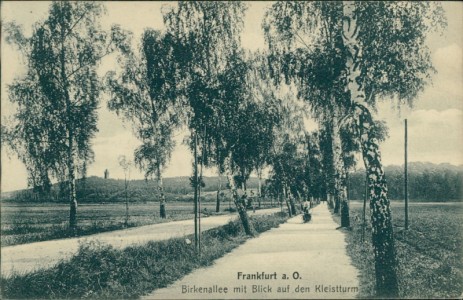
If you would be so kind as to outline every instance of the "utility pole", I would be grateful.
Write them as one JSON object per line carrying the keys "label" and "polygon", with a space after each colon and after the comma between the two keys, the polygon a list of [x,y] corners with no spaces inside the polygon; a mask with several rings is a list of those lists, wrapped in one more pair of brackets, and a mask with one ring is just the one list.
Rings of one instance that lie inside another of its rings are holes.
{"label": "utility pole", "polygon": [[198,188],[199,192],[198,201],[198,230],[198,245],[199,255],[201,255],[201,192],[202,186],[201,186],[203,178],[203,169],[205,152],[206,136],[206,126],[204,126],[203,143],[202,142],[201,155],[200,176],[200,182],[198,182]]}
{"label": "utility pole", "polygon": [[349,174],[348,170],[346,170],[346,174],[347,188],[347,200],[350,200],[350,181]]}
{"label": "utility pole", "polygon": [[408,211],[408,157],[407,153],[408,149],[408,134],[407,123],[407,119],[405,119],[405,123],[404,146],[405,147],[404,154],[404,161],[405,159],[404,166],[404,186],[405,206],[405,229],[407,230],[409,226]]}
{"label": "utility pole", "polygon": [[197,135],[195,131],[194,142],[194,217],[195,237],[195,245],[197,251],[198,249],[199,243],[198,236],[198,185],[198,177],[197,156]]}
{"label": "utility pole", "polygon": [[365,190],[363,206],[363,217],[362,234],[362,239],[361,237],[362,243],[364,240],[366,225],[366,204],[368,197],[368,173],[366,173],[365,182]]}

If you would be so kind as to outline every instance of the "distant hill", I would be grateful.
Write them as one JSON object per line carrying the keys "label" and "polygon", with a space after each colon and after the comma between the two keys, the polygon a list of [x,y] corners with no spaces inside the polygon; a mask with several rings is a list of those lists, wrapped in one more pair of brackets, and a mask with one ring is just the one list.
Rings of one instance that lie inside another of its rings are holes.
{"label": "distant hill", "polygon": [[[104,202],[108,203],[125,201],[125,197],[124,180],[116,179],[104,179],[100,177],[92,176],[87,178],[76,180],[76,192],[79,203],[99,203]],[[60,190],[59,184],[53,184],[50,194],[44,195],[33,193],[31,189],[20,190],[6,193],[2,193],[2,200],[13,202],[52,202],[67,203],[66,187],[65,183]],[[189,176],[164,178],[163,183],[165,195],[168,201],[173,201],[177,200],[188,201],[192,200],[194,190],[191,186]],[[128,196],[131,202],[146,201],[153,201],[158,199],[157,182],[153,180],[130,180],[128,188]],[[219,177],[202,177],[205,184],[202,190],[204,193],[216,191],[219,185]],[[255,189],[258,185],[258,178],[250,178],[247,183],[248,189]],[[221,177],[222,190],[227,189],[227,181],[225,177]],[[213,198],[212,196],[207,198]]]}
{"label": "distant hill", "polygon": [[[437,164],[418,162],[411,162],[409,166],[409,199],[417,201],[463,201],[463,165],[457,166],[449,164]],[[85,179],[79,179],[76,183],[78,203],[112,203],[125,201],[124,180],[108,179],[93,176]],[[28,189],[11,192],[2,193],[2,201],[19,202],[50,202],[67,203],[65,184],[61,190],[58,184],[54,184],[49,195],[39,195]],[[163,179],[165,195],[168,201],[174,201],[178,200],[193,201],[193,189],[190,184],[189,176],[168,178]],[[158,201],[157,183],[152,180],[131,180],[129,184],[128,195],[131,202]],[[404,191],[403,166],[390,165],[385,167],[386,176],[389,191],[388,195],[390,199],[404,199]],[[361,169],[349,174],[349,199],[363,199],[365,188],[365,170]],[[202,191],[206,201],[213,201],[219,182],[219,177],[204,177],[205,186]],[[248,189],[256,189],[258,184],[257,178],[249,178],[247,185]],[[227,189],[227,178],[221,177],[222,191]]]}

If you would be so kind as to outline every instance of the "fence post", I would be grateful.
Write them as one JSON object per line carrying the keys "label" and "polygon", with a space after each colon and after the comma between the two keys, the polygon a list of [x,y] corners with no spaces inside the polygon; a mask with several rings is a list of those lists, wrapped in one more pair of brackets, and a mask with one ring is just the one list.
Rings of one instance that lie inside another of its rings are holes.
{"label": "fence post", "polygon": [[404,153],[404,161],[405,159],[404,166],[404,186],[405,206],[405,229],[407,230],[409,226],[408,211],[408,157],[407,153],[408,149],[408,134],[407,123],[407,119],[405,119],[405,129],[404,140],[405,138],[404,145],[405,148]]}
{"label": "fence post", "polygon": [[195,131],[194,136],[194,220],[195,240],[195,247],[197,251],[198,249],[198,177],[197,156],[197,135]]}

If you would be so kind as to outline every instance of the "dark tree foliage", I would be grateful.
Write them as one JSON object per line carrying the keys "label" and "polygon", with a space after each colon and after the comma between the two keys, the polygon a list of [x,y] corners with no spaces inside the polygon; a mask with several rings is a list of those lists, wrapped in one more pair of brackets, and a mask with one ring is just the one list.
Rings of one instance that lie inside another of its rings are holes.
{"label": "dark tree foliage", "polygon": [[[342,41],[339,37],[330,34],[313,37],[309,32],[320,26],[327,32],[336,28],[335,19],[327,19],[320,23],[311,18],[307,18],[308,23],[300,23],[302,16],[316,14],[316,9],[321,9],[325,14],[336,12],[335,4],[331,3],[326,4],[294,2],[276,2],[268,13],[264,21],[263,26],[270,49],[269,62],[270,74],[278,85],[283,81],[287,83],[294,82],[298,89],[298,96],[310,103],[312,115],[323,126],[328,128],[332,131],[329,135],[331,140],[332,162],[325,167],[333,168],[325,172],[334,178],[326,178],[332,183],[332,188],[328,190],[328,202],[337,214],[342,203],[347,212],[342,215],[342,225],[349,227],[348,209],[346,187],[346,168],[344,164],[340,134],[341,119],[346,113],[347,94],[345,88],[345,83],[343,53],[339,50],[342,45]],[[290,17],[285,15],[289,10],[295,14]]]}
{"label": "dark tree foliage", "polygon": [[268,183],[273,185],[272,189],[279,192],[287,203],[290,215],[296,214],[296,204],[293,199],[303,200],[301,199],[307,197],[308,187],[306,182],[307,174],[307,157],[306,146],[303,139],[299,140],[291,140],[287,134],[282,139],[282,140],[278,150],[273,153],[270,159],[272,168],[270,174],[270,180]]}
{"label": "dark tree foliage", "polygon": [[[243,26],[243,19],[245,8],[244,4],[237,2],[230,3],[216,2],[186,2],[180,1],[176,9],[171,9],[164,13],[164,22],[167,28],[167,33],[171,35],[175,43],[174,55],[179,67],[177,94],[185,99],[188,112],[187,125],[198,134],[202,133],[205,126],[209,127],[213,126],[224,127],[223,123],[211,122],[210,120],[217,121],[214,117],[216,108],[222,101],[222,97],[232,97],[240,94],[243,88],[241,82],[233,81],[235,73],[243,70],[243,53],[241,49],[239,36]],[[232,81],[227,83],[228,78]]]}
{"label": "dark tree foliage", "polygon": [[[247,100],[247,88],[242,76],[247,73],[248,68],[240,42],[240,36],[243,26],[243,18],[246,7],[242,2],[179,2],[177,7],[164,11],[164,22],[167,28],[167,32],[173,36],[176,45],[179,65],[179,77],[180,82],[177,86],[177,92],[180,98],[185,99],[184,107],[188,112],[184,121],[191,131],[190,147],[196,156],[195,161],[199,161],[201,165],[211,165],[214,160],[219,170],[223,168],[226,173],[242,223],[247,234],[252,235],[252,229],[247,217],[244,198],[238,196],[233,179],[234,175],[240,175],[242,180],[246,178],[252,169],[252,165],[243,165],[249,163],[249,158],[237,155],[238,152],[247,152],[246,145],[241,143],[247,138],[238,135],[240,127],[243,121],[247,121],[250,116],[243,113],[248,109]],[[195,164],[194,169],[195,177],[198,169]],[[198,152],[196,140],[201,145]],[[234,161],[238,156],[241,161]],[[239,174],[234,173],[239,169]]]}
{"label": "dark tree foliage", "polygon": [[161,175],[163,169],[167,164],[174,146],[172,135],[174,130],[179,127],[181,110],[175,95],[176,73],[176,65],[172,55],[173,44],[170,36],[161,34],[160,32],[148,29],[143,34],[139,54],[133,52],[129,44],[121,50],[118,58],[122,71],[120,75],[111,70],[106,76],[106,83],[111,95],[108,107],[131,123],[136,137],[142,141],[142,145],[135,150],[135,161],[140,168],[145,171],[145,177],[157,177]]}
{"label": "dark tree foliage", "polygon": [[[360,152],[360,145],[359,140],[357,135],[356,137],[356,130],[355,125],[351,122],[346,122],[346,124],[341,128],[340,132],[342,144],[342,152],[344,164],[346,171],[354,170],[357,164],[355,154]],[[383,142],[389,137],[388,133],[388,129],[385,121],[375,121],[372,130],[372,134],[379,142]]]}

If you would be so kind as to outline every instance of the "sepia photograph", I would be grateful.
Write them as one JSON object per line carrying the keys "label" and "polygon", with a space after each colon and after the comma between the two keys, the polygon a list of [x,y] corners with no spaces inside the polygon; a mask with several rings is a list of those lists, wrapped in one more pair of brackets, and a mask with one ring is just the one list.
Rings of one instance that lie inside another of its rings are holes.
{"label": "sepia photograph", "polygon": [[1,1],[1,56],[0,299],[463,299],[463,1]]}

